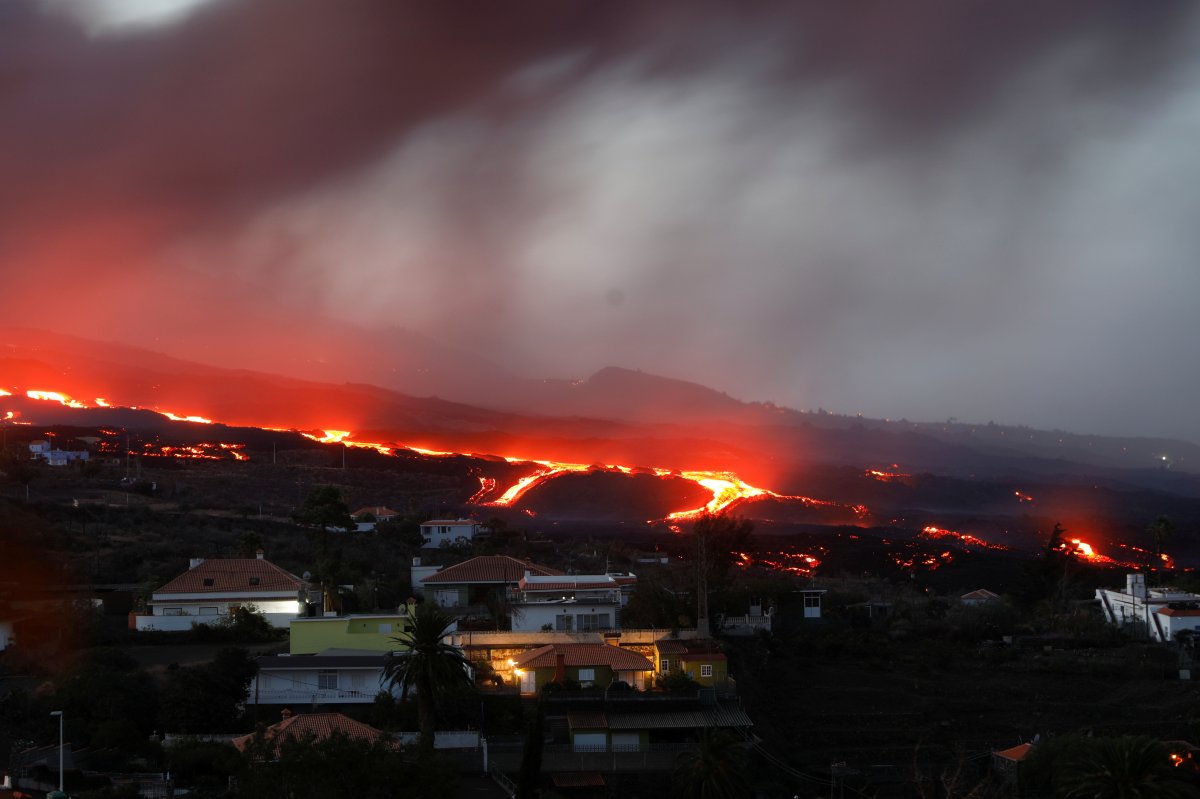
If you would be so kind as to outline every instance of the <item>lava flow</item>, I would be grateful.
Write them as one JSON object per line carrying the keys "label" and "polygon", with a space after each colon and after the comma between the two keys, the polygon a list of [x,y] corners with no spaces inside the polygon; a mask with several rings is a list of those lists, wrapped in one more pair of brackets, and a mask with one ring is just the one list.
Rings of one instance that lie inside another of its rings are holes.
{"label": "lava flow", "polygon": [[918,537],[929,539],[942,539],[955,541],[967,552],[972,548],[978,548],[998,550],[1010,550],[1008,546],[988,542],[975,536],[933,526],[925,526]]}
{"label": "lava flow", "polygon": [[[844,507],[861,519],[870,511],[863,505],[847,506],[807,497],[781,494],[748,484],[731,472],[687,470],[679,471],[654,467],[648,471],[660,477],[675,476],[696,483],[712,493],[712,499],[702,507],[670,513],[665,521],[682,521],[694,519],[704,513],[719,513],[747,500],[762,497],[801,503],[810,507]],[[543,467],[533,474],[523,477],[494,500],[484,501],[496,488],[496,480],[490,477],[481,477],[481,488],[469,499],[472,504],[499,506],[513,506],[529,491],[548,480],[566,473],[586,472],[598,467],[593,465],[508,457],[503,458],[510,463],[533,463]],[[401,448],[432,456],[472,456],[474,453],[453,453],[408,446],[356,441],[351,439],[351,431],[329,429],[316,432],[299,432],[311,440],[323,443],[339,443],[344,446],[371,449],[390,456]],[[190,447],[158,447],[154,455],[208,459],[225,455],[241,460],[248,459],[243,445],[202,444]],[[108,399],[96,398],[93,406],[77,400],[65,393],[40,389],[26,391],[26,397],[36,400],[57,402],[65,407],[81,409],[114,407]],[[173,421],[206,425],[217,423],[208,417],[174,412],[155,407],[154,411]],[[634,472],[633,467],[617,465],[599,467],[629,474]],[[10,392],[4,391],[0,396],[11,396]]]}

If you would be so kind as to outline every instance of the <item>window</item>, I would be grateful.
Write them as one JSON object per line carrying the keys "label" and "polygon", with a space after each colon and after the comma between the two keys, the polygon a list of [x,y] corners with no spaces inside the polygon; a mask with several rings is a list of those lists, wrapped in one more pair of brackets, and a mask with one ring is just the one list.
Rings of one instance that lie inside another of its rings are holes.
{"label": "window", "polygon": [[338,690],[338,672],[335,670],[323,670],[318,673],[318,688],[321,690]]}
{"label": "window", "polygon": [[665,673],[670,671],[670,659],[664,658],[660,660],[660,671]]}
{"label": "window", "polygon": [[218,607],[199,607],[199,615],[204,616],[213,616],[218,615]]}
{"label": "window", "polygon": [[595,678],[595,668],[580,668],[578,671],[578,681],[581,683],[592,682]]}
{"label": "window", "polygon": [[806,593],[804,596],[804,608],[819,608],[821,605],[821,598],[819,594]]}
{"label": "window", "polygon": [[561,631],[572,631],[574,627],[574,616],[567,614],[556,615],[555,620],[555,629]]}
{"label": "window", "polygon": [[599,614],[579,614],[579,629],[586,632],[591,631],[595,631],[608,628],[610,625],[610,614],[604,613]]}
{"label": "window", "polygon": [[249,585],[256,586],[260,584],[260,577],[249,577]]}
{"label": "window", "polygon": [[164,607],[161,615],[168,616],[183,616],[183,609],[179,607]]}
{"label": "window", "polygon": [[713,666],[710,664],[702,664],[700,667],[700,677],[713,677]]}
{"label": "window", "polygon": [[378,632],[384,634],[389,634],[393,632],[392,625],[391,623],[380,623],[378,626]]}
{"label": "window", "polygon": [[214,586],[214,578],[203,578],[202,583],[204,587],[210,587]]}

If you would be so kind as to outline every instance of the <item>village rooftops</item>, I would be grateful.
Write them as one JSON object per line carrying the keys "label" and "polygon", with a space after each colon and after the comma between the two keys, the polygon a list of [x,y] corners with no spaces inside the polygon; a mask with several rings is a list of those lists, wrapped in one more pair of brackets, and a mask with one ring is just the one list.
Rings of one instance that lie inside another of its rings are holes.
{"label": "village rooftops", "polygon": [[527,575],[536,575],[540,577],[557,576],[563,573],[551,568],[504,555],[479,556],[441,570],[421,580],[425,584],[517,583]]}

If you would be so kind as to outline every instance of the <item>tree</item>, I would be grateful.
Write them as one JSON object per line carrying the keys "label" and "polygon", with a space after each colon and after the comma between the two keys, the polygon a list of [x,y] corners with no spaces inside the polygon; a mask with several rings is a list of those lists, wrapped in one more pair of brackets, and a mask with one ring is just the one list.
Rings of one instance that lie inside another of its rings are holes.
{"label": "tree", "polygon": [[316,531],[320,549],[320,558],[324,560],[327,556],[327,533],[329,529],[353,530],[355,526],[347,505],[342,498],[338,489],[334,486],[320,486],[312,490],[302,506],[293,515],[293,520],[298,524],[312,528]]}
{"label": "tree", "polygon": [[746,777],[746,751],[743,744],[731,730],[705,727],[698,745],[695,751],[681,753],[677,759],[672,779],[673,795],[682,799],[735,799],[749,796],[750,792]]}
{"label": "tree", "polygon": [[1191,776],[1174,767],[1166,744],[1142,735],[1091,739],[1066,765],[1059,784],[1059,795],[1067,799],[1182,799],[1186,797],[1200,797],[1200,791]]}
{"label": "tree", "polygon": [[753,523],[745,519],[707,512],[698,517],[693,527],[697,551],[697,608],[698,624],[708,624],[708,593],[724,591],[730,583],[729,574],[738,553],[749,553],[753,551]]}
{"label": "tree", "polygon": [[400,686],[402,698],[406,698],[410,690],[416,691],[421,748],[432,751],[436,715],[440,701],[450,694],[471,689],[470,664],[461,651],[443,641],[453,620],[430,601],[416,606],[409,629],[392,638],[404,651],[389,656],[385,668],[385,678],[390,689]]}
{"label": "tree", "polygon": [[1174,525],[1166,515],[1161,515],[1147,527],[1147,531],[1152,535],[1154,542],[1154,561],[1149,568],[1159,570],[1166,568],[1170,559],[1164,554],[1164,547],[1166,543],[1172,536],[1175,530]]}

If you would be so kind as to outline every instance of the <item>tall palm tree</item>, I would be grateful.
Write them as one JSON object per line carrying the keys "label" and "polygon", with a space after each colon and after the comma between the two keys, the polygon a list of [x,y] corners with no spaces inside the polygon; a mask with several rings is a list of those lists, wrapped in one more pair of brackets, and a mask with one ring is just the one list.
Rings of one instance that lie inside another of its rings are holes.
{"label": "tall palm tree", "polygon": [[704,728],[698,748],[694,751],[681,753],[676,762],[672,782],[674,795],[680,799],[738,799],[751,795],[746,778],[746,749],[733,731],[722,729]]}
{"label": "tall palm tree", "polygon": [[1173,766],[1166,744],[1140,735],[1096,739],[1067,766],[1060,785],[1060,795],[1066,799],[1177,799],[1200,797],[1200,792],[1191,776]]}
{"label": "tall palm tree", "polygon": [[453,620],[432,602],[425,602],[415,607],[410,628],[391,639],[403,649],[387,658],[384,675],[390,690],[399,686],[402,698],[406,698],[411,689],[416,693],[421,748],[432,749],[435,723],[439,700],[456,691],[470,690],[473,686],[469,662],[460,650],[444,642]]}

